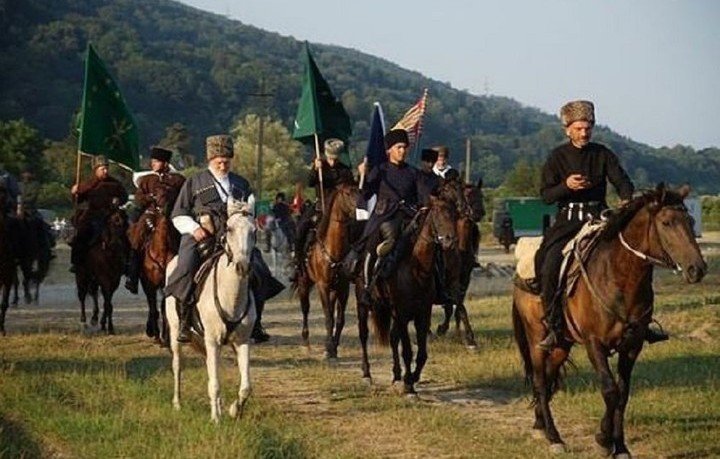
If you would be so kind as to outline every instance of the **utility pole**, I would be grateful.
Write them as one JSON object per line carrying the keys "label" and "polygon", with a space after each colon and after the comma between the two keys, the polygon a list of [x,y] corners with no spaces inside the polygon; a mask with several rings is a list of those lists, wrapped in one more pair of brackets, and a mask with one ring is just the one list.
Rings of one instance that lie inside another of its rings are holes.
{"label": "utility pole", "polygon": [[[263,99],[259,116],[258,136],[257,147],[257,158],[256,181],[255,187],[257,191],[257,199],[259,202],[262,198],[262,193],[263,189],[262,184],[263,162],[264,123],[264,117],[267,111],[266,106]],[[259,92],[255,93],[247,93],[248,96],[265,98],[272,97],[274,93],[265,92],[265,80],[261,76]]]}
{"label": "utility pole", "polygon": [[466,140],[466,147],[465,170],[465,183],[470,185],[471,175],[471,139],[469,136]]}

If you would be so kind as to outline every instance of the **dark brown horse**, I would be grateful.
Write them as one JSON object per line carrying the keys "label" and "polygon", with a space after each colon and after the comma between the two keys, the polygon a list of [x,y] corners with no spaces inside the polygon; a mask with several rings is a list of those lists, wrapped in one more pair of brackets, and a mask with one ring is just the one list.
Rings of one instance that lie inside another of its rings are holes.
{"label": "dark brown horse", "polygon": [[[436,251],[451,249],[455,245],[456,235],[455,225],[456,213],[454,205],[442,199],[431,195],[429,207],[419,213],[409,227],[412,233],[409,253],[402,255],[398,261],[396,270],[386,279],[377,281],[375,296],[378,300],[372,305],[366,305],[361,302],[360,287],[362,283],[356,281],[356,292],[358,296],[358,319],[363,358],[362,363],[363,376],[366,380],[371,381],[367,351],[367,324],[368,308],[372,309],[373,322],[379,342],[384,345],[390,344],[393,357],[393,384],[403,381],[403,391],[407,394],[415,394],[414,385],[419,379],[427,358],[427,338],[430,326],[432,304],[436,294],[435,273]],[[418,349],[415,361],[415,370],[411,369],[413,353],[408,324],[414,322]],[[399,354],[399,344],[402,343],[402,354],[405,372],[401,373]]]}
{"label": "dark brown horse", "polygon": [[2,292],[0,303],[0,334],[5,335],[5,320],[6,312],[9,306],[9,300],[11,288],[16,275],[16,267],[11,245],[12,238],[10,234],[11,229],[10,218],[5,213],[5,205],[7,197],[6,188],[0,184],[0,289]]}
{"label": "dark brown horse", "polygon": [[[682,201],[688,191],[672,192],[659,185],[657,189],[632,200],[610,218],[588,260],[579,266],[581,275],[571,294],[565,298],[565,339],[548,354],[536,347],[546,334],[540,297],[515,287],[513,294],[513,321],[516,340],[523,360],[526,379],[533,387],[535,410],[534,428],[544,432],[553,450],[564,450],[564,444],[554,424],[549,403],[558,386],[561,368],[566,360],[573,343],[583,344],[599,379],[606,410],[595,438],[598,444],[615,457],[630,457],[624,438],[624,417],[629,394],[632,369],[642,349],[644,339],[652,314],[654,300],[652,282],[653,267],[657,266],[681,269],[687,283],[699,282],[707,269],[694,237],[690,217]],[[615,351],[618,355],[618,380],[613,375],[607,359]]]}
{"label": "dark brown horse", "polygon": [[308,316],[310,305],[309,297],[312,287],[316,286],[324,312],[326,333],[325,352],[326,358],[336,358],[341,335],[345,322],[345,314],[349,292],[349,280],[340,274],[341,262],[350,248],[357,199],[360,193],[354,184],[340,184],[329,199],[326,212],[318,225],[315,240],[310,248],[305,266],[295,285],[301,304],[302,316],[302,338],[304,346],[309,346]]}
{"label": "dark brown horse", "polygon": [[[140,250],[142,263],[140,271],[140,281],[148,303],[148,316],[146,324],[146,333],[148,337],[154,338],[157,342],[167,344],[168,340],[168,330],[165,309],[165,302],[164,295],[161,295],[160,309],[158,309],[158,292],[165,286],[165,277],[167,265],[177,253],[180,235],[160,209],[153,210],[145,212],[138,223],[146,226],[147,230],[143,239],[144,243]],[[162,325],[159,319],[162,315]]]}
{"label": "dark brown horse", "polygon": [[129,246],[126,233],[127,227],[127,218],[123,210],[116,208],[107,218],[101,235],[97,243],[90,247],[84,260],[81,260],[76,269],[76,283],[78,296],[81,306],[81,324],[86,324],[85,300],[87,295],[91,295],[94,304],[91,325],[97,325],[99,312],[98,301],[98,288],[103,294],[103,313],[100,321],[101,329],[109,334],[114,334],[114,328],[112,318],[113,309],[112,300],[113,294],[117,289],[125,266],[126,256]]}
{"label": "dark brown horse", "polygon": [[[50,261],[49,242],[45,242],[47,248],[43,249],[42,239],[47,238],[41,215],[26,214],[21,218],[16,220],[20,230],[18,234],[18,267],[24,276],[22,282],[24,294],[24,300],[26,304],[33,303],[37,304],[39,300],[39,287],[49,271]],[[19,300],[18,296],[19,278],[15,279],[13,304],[17,304]]]}
{"label": "dark brown horse", "polygon": [[437,333],[440,337],[447,333],[451,319],[454,313],[457,331],[462,333],[463,342],[470,348],[476,348],[475,337],[464,302],[476,261],[476,255],[480,240],[480,235],[477,225],[485,214],[481,189],[472,185],[464,185],[457,180],[443,182],[440,188],[440,196],[456,204],[458,215],[456,223],[456,229],[458,244],[451,250],[443,250],[446,281],[449,297],[452,301],[444,304],[445,319],[437,328]]}

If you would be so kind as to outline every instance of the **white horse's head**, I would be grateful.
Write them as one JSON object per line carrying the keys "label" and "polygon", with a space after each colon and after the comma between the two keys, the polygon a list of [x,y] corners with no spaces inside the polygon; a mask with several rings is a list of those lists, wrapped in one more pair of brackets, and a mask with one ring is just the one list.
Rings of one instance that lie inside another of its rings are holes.
{"label": "white horse's head", "polygon": [[226,250],[232,262],[236,264],[238,271],[245,275],[249,272],[250,257],[251,253],[255,246],[255,224],[248,203],[229,199],[227,203],[228,217],[226,228]]}

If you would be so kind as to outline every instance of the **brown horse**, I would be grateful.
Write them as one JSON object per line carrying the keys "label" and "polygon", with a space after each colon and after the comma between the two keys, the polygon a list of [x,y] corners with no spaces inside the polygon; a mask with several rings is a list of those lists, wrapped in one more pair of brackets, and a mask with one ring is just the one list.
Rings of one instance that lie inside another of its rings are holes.
{"label": "brown horse", "polygon": [[0,184],[0,290],[2,290],[2,295],[0,303],[0,334],[5,335],[5,318],[9,303],[10,292],[16,275],[16,267],[11,245],[12,238],[10,234],[11,229],[10,218],[5,213],[5,204],[7,197],[6,188]]}
{"label": "brown horse", "polygon": [[122,275],[124,271],[126,254],[129,248],[126,232],[127,228],[127,218],[123,209],[115,208],[105,221],[105,226],[97,243],[90,247],[84,260],[80,262],[76,268],[76,283],[78,296],[81,306],[81,323],[86,325],[86,318],[85,301],[87,294],[91,294],[94,304],[91,325],[97,325],[99,312],[98,301],[98,287],[101,291],[104,299],[102,317],[100,321],[101,329],[109,334],[114,334],[112,315],[113,310],[112,297],[119,284]]}
{"label": "brown horse", "polygon": [[[32,303],[37,304],[39,300],[39,286],[48,274],[50,262],[49,242],[44,242],[47,248],[43,249],[42,239],[47,238],[42,217],[38,214],[25,213],[22,217],[16,220],[20,230],[18,234],[19,253],[18,266],[23,275],[24,300],[26,304]],[[19,278],[16,278],[14,285],[14,293],[13,304],[18,305]]]}
{"label": "brown horse", "polygon": [[[168,331],[164,295],[161,294],[160,307],[158,311],[158,293],[165,285],[166,268],[171,259],[177,254],[179,243],[180,235],[162,211],[157,209],[146,211],[136,224],[143,225],[149,230],[144,232],[143,245],[140,249],[142,263],[139,278],[148,303],[148,316],[146,324],[146,333],[148,337],[153,338],[160,343],[168,344]],[[160,322],[162,316],[162,327]]]}
{"label": "brown horse", "polygon": [[350,248],[352,230],[351,226],[355,221],[355,210],[359,192],[355,184],[343,184],[338,187],[329,199],[326,212],[318,225],[315,240],[309,250],[305,266],[294,287],[300,297],[302,316],[302,335],[303,345],[309,346],[308,315],[310,306],[309,295],[314,284],[317,288],[325,318],[326,337],[325,348],[325,358],[336,358],[341,335],[345,322],[345,314],[349,292],[349,280],[340,274],[341,262]]}
{"label": "brown horse", "polygon": [[462,331],[462,337],[466,347],[473,348],[477,346],[474,334],[464,302],[476,261],[476,257],[480,236],[477,224],[485,214],[481,189],[472,185],[464,185],[457,180],[443,182],[439,191],[440,196],[456,204],[458,215],[456,229],[458,244],[451,250],[443,250],[446,284],[449,288],[449,296],[452,301],[443,305],[445,316],[444,320],[437,328],[437,333],[440,337],[447,333],[451,318],[454,312],[457,332]]}
{"label": "brown horse", "polygon": [[[654,298],[652,284],[653,266],[681,268],[685,279],[689,283],[700,282],[707,268],[693,234],[690,215],[682,202],[687,190],[677,193],[659,185],[657,189],[632,200],[609,219],[587,261],[578,264],[581,275],[570,295],[565,297],[565,341],[548,353],[536,347],[546,334],[540,297],[515,287],[513,294],[513,318],[515,337],[523,360],[526,379],[533,387],[535,422],[533,428],[544,432],[553,450],[564,450],[564,444],[554,424],[549,403],[558,386],[562,367],[573,343],[583,344],[600,382],[606,410],[595,438],[600,446],[617,457],[630,457],[624,438],[624,416],[629,394],[632,369],[642,349],[645,334],[652,315]],[[615,351],[618,355],[618,380],[613,376],[607,358]]]}
{"label": "brown horse", "polygon": [[[361,303],[360,287],[362,283],[356,281],[356,294],[358,294],[358,316],[360,336],[362,348],[362,364],[363,376],[367,381],[371,381],[367,351],[367,322],[368,308],[372,307],[373,322],[379,342],[384,345],[390,344],[393,357],[393,384],[404,381],[403,390],[406,394],[415,394],[414,384],[419,381],[421,372],[427,360],[427,338],[430,327],[432,303],[439,286],[435,285],[436,251],[451,249],[455,245],[456,235],[455,225],[456,213],[454,205],[440,198],[431,195],[429,207],[420,212],[409,226],[411,240],[409,253],[401,255],[395,271],[386,279],[378,281],[374,292],[377,299],[372,306]],[[413,352],[408,326],[410,321],[414,322],[418,349],[415,361],[415,370],[411,371]],[[402,376],[399,357],[399,346],[402,342],[402,354],[405,372]]]}

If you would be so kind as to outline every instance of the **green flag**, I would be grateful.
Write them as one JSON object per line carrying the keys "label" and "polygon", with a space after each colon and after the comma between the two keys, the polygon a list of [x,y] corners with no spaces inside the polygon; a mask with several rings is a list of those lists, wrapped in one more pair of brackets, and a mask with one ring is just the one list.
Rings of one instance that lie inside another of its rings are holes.
{"label": "green flag", "polygon": [[138,170],[139,166],[137,125],[126,104],[118,87],[110,75],[102,61],[95,51],[92,45],[88,44],[85,66],[85,77],[82,104],[79,125],[79,150],[83,153],[91,155],[105,155],[108,159],[124,165],[134,170]]}
{"label": "green flag", "polygon": [[351,133],[351,127],[350,120],[340,101],[335,98],[329,86],[321,74],[310,53],[309,47],[306,41],[305,46],[305,67],[302,91],[294,126],[293,138],[305,142],[313,142],[313,137],[316,133],[320,137],[321,141],[328,138],[339,138],[347,143]]}

